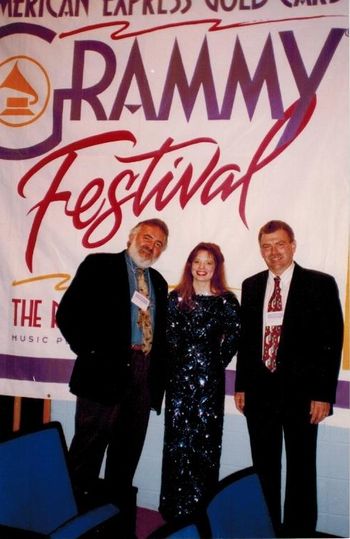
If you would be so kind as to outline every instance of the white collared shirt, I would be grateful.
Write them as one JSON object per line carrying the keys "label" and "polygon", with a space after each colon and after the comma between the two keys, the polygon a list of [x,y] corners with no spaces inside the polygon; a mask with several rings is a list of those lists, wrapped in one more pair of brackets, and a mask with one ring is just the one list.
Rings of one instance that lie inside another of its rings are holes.
{"label": "white collared shirt", "polygon": [[[280,275],[280,283],[282,302],[282,321],[284,316],[284,311],[288,296],[290,285],[292,278],[295,266],[294,262]],[[269,300],[273,292],[274,288],[274,279],[276,275],[270,271],[269,271],[266,289],[265,294],[264,304],[263,321],[263,339],[264,341],[265,327],[267,318],[268,306]]]}

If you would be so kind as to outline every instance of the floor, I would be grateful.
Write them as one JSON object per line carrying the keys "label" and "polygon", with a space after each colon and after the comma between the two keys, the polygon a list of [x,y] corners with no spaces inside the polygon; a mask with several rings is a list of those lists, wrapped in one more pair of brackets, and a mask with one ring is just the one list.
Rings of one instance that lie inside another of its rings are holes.
{"label": "floor", "polygon": [[[144,508],[137,508],[137,514],[136,531],[137,539],[147,539],[148,535],[162,525],[164,521],[159,513],[156,511]],[[338,537],[331,535],[320,532],[316,535],[321,538],[331,538]]]}

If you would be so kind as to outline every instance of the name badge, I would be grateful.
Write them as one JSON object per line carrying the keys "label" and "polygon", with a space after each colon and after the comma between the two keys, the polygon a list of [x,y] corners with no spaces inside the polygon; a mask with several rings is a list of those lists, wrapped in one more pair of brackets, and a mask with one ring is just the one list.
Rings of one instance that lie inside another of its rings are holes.
{"label": "name badge", "polygon": [[149,308],[150,300],[145,296],[136,290],[133,295],[131,300],[133,304],[137,305],[136,306],[144,311],[145,311]]}
{"label": "name badge", "polygon": [[266,313],[266,325],[269,326],[278,326],[282,325],[283,321],[283,317],[284,311],[270,311]]}

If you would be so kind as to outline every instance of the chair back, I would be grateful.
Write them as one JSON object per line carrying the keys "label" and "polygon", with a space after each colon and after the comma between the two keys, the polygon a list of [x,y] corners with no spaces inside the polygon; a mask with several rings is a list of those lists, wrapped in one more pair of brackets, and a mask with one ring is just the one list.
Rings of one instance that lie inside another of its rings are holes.
{"label": "chair back", "polygon": [[258,476],[254,471],[253,466],[234,473],[221,480],[216,491],[212,496],[207,505],[206,511],[211,530],[211,536],[216,539],[255,538],[274,538],[275,534]]}
{"label": "chair back", "polygon": [[64,522],[74,517],[77,513],[77,508],[71,484],[66,458],[67,450],[61,425],[57,422],[51,422],[35,432],[15,435],[9,439],[0,442],[0,524],[41,533],[48,534]]}
{"label": "chair back", "polygon": [[175,531],[171,533],[166,537],[169,539],[200,539],[200,537],[198,529],[195,524],[190,524]]}
{"label": "chair back", "polygon": [[167,523],[163,525],[149,535],[147,539],[201,539],[201,535],[197,526],[194,522],[186,522],[188,523],[174,521],[176,522],[171,523]]}

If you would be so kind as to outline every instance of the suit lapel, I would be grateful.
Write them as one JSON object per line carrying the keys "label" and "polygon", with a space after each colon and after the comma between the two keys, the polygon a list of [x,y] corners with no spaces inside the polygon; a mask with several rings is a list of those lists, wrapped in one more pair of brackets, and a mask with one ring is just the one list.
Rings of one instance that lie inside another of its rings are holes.
{"label": "suit lapel", "polygon": [[296,320],[299,311],[302,307],[303,303],[304,288],[302,282],[303,269],[299,265],[295,263],[292,279],[290,285],[287,301],[285,306],[282,330],[278,352],[278,355],[282,349],[284,351],[284,346],[288,346],[289,339],[296,339],[295,329],[296,325]]}
{"label": "suit lapel", "polygon": [[263,325],[263,314],[265,293],[268,275],[268,271],[263,271],[255,276],[249,282],[249,290],[247,290],[247,297],[242,305],[245,312],[242,316],[247,316],[247,324],[252,330],[251,338],[254,339],[256,348],[258,351],[258,355],[261,355],[262,351]]}
{"label": "suit lapel", "polygon": [[[131,320],[131,310],[130,291],[128,274],[125,256],[125,251],[115,254],[115,258],[113,257],[109,268],[110,276],[110,281],[113,285],[110,290],[110,302],[112,306],[117,300],[122,306],[125,320]],[[117,310],[121,311],[120,306]]]}
{"label": "suit lapel", "polygon": [[300,296],[303,292],[303,288],[301,283],[301,279],[303,270],[299,265],[295,263],[293,274],[290,285],[287,301],[285,307],[284,318],[283,323],[288,325],[288,321],[291,316],[294,316],[300,306]]}
{"label": "suit lapel", "polygon": [[259,311],[261,331],[262,333],[263,328],[263,324],[264,304],[265,296],[268,277],[268,271],[265,271],[259,274],[259,278],[257,283],[256,296],[257,306],[259,307]]}

